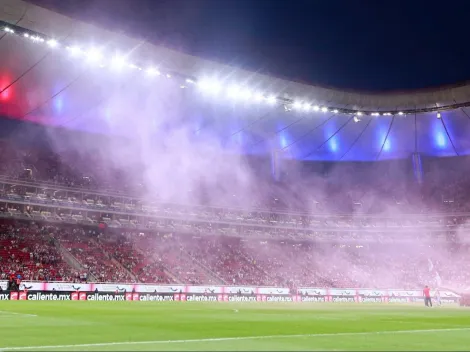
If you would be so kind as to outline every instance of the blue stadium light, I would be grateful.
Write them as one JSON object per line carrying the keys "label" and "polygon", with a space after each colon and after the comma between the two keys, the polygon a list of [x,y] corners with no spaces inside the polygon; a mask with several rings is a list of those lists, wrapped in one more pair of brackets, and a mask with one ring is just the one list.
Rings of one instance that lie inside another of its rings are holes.
{"label": "blue stadium light", "polygon": [[447,139],[442,132],[438,132],[436,135],[436,145],[441,148],[445,148],[447,144]]}

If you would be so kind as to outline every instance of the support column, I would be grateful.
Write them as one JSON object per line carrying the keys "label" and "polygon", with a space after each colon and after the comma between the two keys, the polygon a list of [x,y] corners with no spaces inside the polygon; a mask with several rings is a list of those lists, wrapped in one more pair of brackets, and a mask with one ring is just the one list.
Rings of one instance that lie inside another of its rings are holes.
{"label": "support column", "polygon": [[420,184],[423,182],[423,171],[422,166],[421,157],[419,153],[414,153],[413,152],[412,157],[413,170],[416,181]]}
{"label": "support column", "polygon": [[276,182],[280,181],[281,177],[281,166],[282,158],[280,153],[278,150],[274,150],[271,154],[271,173],[272,177]]}

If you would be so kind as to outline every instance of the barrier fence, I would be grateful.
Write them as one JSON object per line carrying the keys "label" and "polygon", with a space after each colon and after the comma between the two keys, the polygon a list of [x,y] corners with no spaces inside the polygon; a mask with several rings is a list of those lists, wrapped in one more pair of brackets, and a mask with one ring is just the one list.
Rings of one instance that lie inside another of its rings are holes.
{"label": "barrier fence", "polygon": [[[169,301],[192,302],[321,302],[344,303],[409,303],[424,302],[423,297],[410,295],[404,296],[391,296],[379,295],[375,296],[367,295],[358,295],[356,291],[351,291],[351,295],[337,295],[281,294],[283,295],[243,293],[234,294],[190,293],[167,293],[121,292],[65,291],[44,291],[46,290],[34,291],[23,290],[21,291],[0,291],[0,301],[10,300],[51,301],[129,301],[160,302]],[[454,296],[452,297],[441,297],[442,304],[455,304],[460,302],[460,296]]]}

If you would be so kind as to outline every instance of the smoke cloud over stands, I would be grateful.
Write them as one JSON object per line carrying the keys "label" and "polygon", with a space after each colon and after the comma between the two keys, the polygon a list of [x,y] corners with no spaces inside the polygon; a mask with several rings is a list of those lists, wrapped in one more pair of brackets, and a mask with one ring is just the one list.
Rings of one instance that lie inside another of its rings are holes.
{"label": "smoke cloud over stands", "polygon": [[[424,184],[420,185],[415,181],[410,160],[369,163],[310,163],[288,160],[281,163],[281,182],[273,182],[271,164],[266,156],[245,155],[245,147],[261,139],[268,150],[276,150],[276,133],[267,133],[256,120],[266,115],[271,106],[262,107],[205,96],[200,92],[183,89],[170,79],[162,77],[157,80],[134,80],[130,74],[111,74],[90,68],[88,76],[80,80],[72,91],[81,103],[74,110],[72,116],[52,121],[53,125],[102,132],[96,136],[59,131],[51,127],[47,128],[45,142],[38,146],[16,147],[13,141],[4,143],[1,155],[4,172],[16,177],[30,166],[32,179],[102,191],[112,190],[141,197],[161,208],[163,203],[178,203],[183,208],[199,204],[223,207],[218,211],[197,209],[198,216],[209,223],[204,225],[187,224],[161,230],[154,238],[151,230],[142,238],[133,233],[127,235],[127,245],[139,247],[160,270],[173,269],[180,276],[196,282],[221,281],[230,284],[287,285],[297,286],[417,288],[426,285],[464,289],[469,275],[461,271],[469,251],[464,245],[466,216],[426,215],[447,212],[467,211],[465,191],[467,168],[461,159],[443,160],[425,160]],[[219,231],[217,221],[252,225],[243,239],[233,238],[230,229]],[[36,140],[42,134],[22,125],[10,135],[10,139]],[[72,236],[74,240],[90,235],[78,229]],[[47,112],[52,102],[38,108],[37,115]],[[119,235],[114,247],[122,249],[125,242]],[[164,210],[168,215],[179,213],[178,207]],[[201,264],[194,274],[191,259]],[[300,242],[299,229],[307,233]],[[230,134],[222,125],[232,125]],[[211,278],[202,276],[209,271]]]}

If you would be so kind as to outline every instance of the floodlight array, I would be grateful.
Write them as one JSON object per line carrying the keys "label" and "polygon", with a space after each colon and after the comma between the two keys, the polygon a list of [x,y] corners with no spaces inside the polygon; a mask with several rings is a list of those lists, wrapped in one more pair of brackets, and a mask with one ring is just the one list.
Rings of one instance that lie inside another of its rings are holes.
{"label": "floodlight array", "polygon": [[199,79],[156,67],[144,67],[135,63],[129,62],[125,55],[107,55],[97,47],[85,48],[69,43],[62,43],[55,39],[16,26],[4,24],[2,31],[7,34],[20,36],[33,42],[47,45],[51,49],[64,51],[72,57],[82,58],[87,63],[102,68],[107,68],[114,71],[131,70],[142,71],[143,75],[150,77],[160,77],[168,79],[176,79],[181,88],[193,87],[205,94],[248,103],[262,103],[275,106],[283,106],[285,111],[291,111],[338,114],[346,114],[353,115],[354,121],[359,122],[362,116],[400,116],[428,112],[438,112],[440,117],[440,111],[470,106],[470,103],[456,104],[440,107],[398,111],[362,111],[331,106],[318,105],[306,100],[300,100],[281,97],[271,92],[253,89],[247,86],[225,82],[216,78],[203,77]]}

